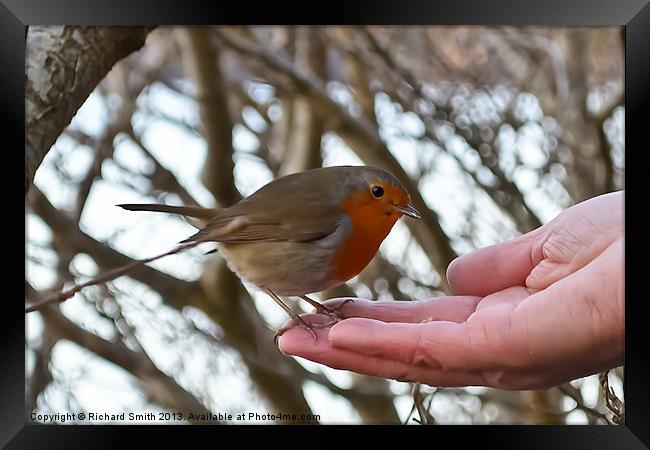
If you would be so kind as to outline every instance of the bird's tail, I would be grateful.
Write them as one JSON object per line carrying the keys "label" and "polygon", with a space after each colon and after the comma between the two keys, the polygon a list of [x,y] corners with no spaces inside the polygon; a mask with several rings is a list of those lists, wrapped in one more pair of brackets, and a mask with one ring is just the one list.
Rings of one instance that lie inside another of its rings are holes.
{"label": "bird's tail", "polygon": [[[86,287],[105,283],[126,274],[139,267],[170,255],[176,254],[197,246],[202,243],[217,240],[218,238],[229,234],[245,225],[246,221],[242,217],[237,217],[225,225],[216,229],[212,230],[210,234],[196,236],[193,240],[181,243],[173,249],[153,257],[137,260],[117,268],[100,274],[82,283],[76,284],[69,288],[50,295],[34,303],[25,306],[26,313],[40,309],[46,305],[60,303],[72,297],[78,292]],[[126,209],[137,210],[169,212],[180,214],[197,214],[195,213],[204,214],[206,208],[190,207],[172,207],[165,205],[119,205]],[[186,212],[180,212],[181,208]]]}
{"label": "bird's tail", "polygon": [[[26,313],[38,310],[47,304],[60,303],[72,297],[78,292],[86,287],[105,283],[126,274],[139,267],[167,256],[175,254],[194,247],[208,240],[208,238],[204,238],[181,244],[171,250],[153,257],[137,260],[109,271],[103,273],[80,284],[74,284],[71,288],[55,293],[36,302],[25,306]],[[224,233],[229,232],[224,227]]]}
{"label": "bird's tail", "polygon": [[161,212],[175,214],[183,216],[191,225],[199,229],[204,227],[206,223],[216,216],[219,210],[218,209],[206,208],[194,206],[176,206],[157,204],[120,204],[115,206],[117,206],[130,211],[144,211]]}

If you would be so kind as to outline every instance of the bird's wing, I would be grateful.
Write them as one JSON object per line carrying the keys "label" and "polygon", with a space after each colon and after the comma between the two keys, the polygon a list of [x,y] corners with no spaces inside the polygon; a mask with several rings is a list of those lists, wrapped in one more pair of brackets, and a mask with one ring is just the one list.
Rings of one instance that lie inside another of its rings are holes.
{"label": "bird's wing", "polygon": [[334,187],[330,191],[316,188],[324,183],[333,184],[331,179],[318,179],[319,173],[307,179],[302,173],[286,177],[264,187],[249,197],[228,208],[221,210],[203,229],[187,240],[203,239],[215,233],[236,218],[242,218],[246,221],[244,226],[239,227],[226,235],[215,236],[215,241],[226,243],[242,243],[260,241],[290,241],[303,242],[319,239],[335,232],[342,214]]}
{"label": "bird's wing", "polygon": [[213,219],[203,228],[188,240],[193,240],[207,237],[211,234],[216,234],[234,220],[238,218],[243,218],[246,224],[225,235],[215,236],[214,241],[226,243],[242,243],[260,241],[287,241],[302,242],[314,240],[327,236],[335,231],[340,218],[341,211],[337,210],[328,215],[320,213],[316,216],[297,213],[281,215],[272,218],[264,212],[237,215],[225,214],[219,215]]}

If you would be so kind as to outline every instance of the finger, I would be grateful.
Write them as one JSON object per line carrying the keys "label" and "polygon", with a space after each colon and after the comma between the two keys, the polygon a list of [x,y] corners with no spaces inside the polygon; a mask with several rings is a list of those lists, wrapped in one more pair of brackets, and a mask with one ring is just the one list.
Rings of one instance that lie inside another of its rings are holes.
{"label": "finger", "polygon": [[[438,321],[464,322],[475,310],[480,298],[473,296],[457,296],[455,297],[439,297],[430,299],[414,301],[373,301],[355,298],[353,302],[346,303],[338,310],[344,318],[357,317],[363,317],[388,322],[416,323]],[[332,299],[322,303],[335,308],[347,299]]]}
{"label": "finger", "polygon": [[[420,382],[439,387],[470,386],[485,386],[508,390],[537,389],[547,388],[591,373],[595,373],[601,368],[613,367],[617,364],[603,364],[597,367],[576,365],[553,367],[535,365],[524,370],[498,365],[483,371],[473,370],[450,370],[437,367],[417,366],[372,354],[357,353],[348,349],[333,347],[329,336],[331,329],[327,328],[316,330],[317,341],[304,329],[297,327],[286,332],[280,339],[280,349],[284,354],[302,357],[338,369],[350,370],[359,373],[404,381]],[[315,322],[320,323],[317,316],[308,317],[311,323]]]}
{"label": "finger", "polygon": [[[334,325],[329,335],[332,346],[349,350],[357,353],[380,357],[413,365],[425,365],[449,370],[479,372],[488,370],[517,369],[529,367],[539,360],[537,353],[530,351],[528,337],[530,320],[514,320],[513,315],[518,306],[533,294],[523,287],[513,287],[483,298],[474,313],[465,322],[437,321],[422,323],[388,323],[371,319],[361,318],[346,319]],[[531,318],[540,322],[544,318]],[[536,312],[541,316],[545,312]],[[552,310],[547,304],[546,309]]]}
{"label": "finger", "polygon": [[542,235],[542,227],[511,241],[487,247],[457,258],[451,262],[447,270],[447,278],[454,293],[461,295],[470,295],[483,296],[513,286],[523,286],[527,277],[536,264],[542,260],[541,246],[536,245]]}
{"label": "finger", "polygon": [[436,367],[447,369],[465,371],[474,360],[468,356],[471,352],[467,343],[464,324],[442,321],[418,324],[408,323],[387,323],[371,319],[357,318],[350,318],[342,321],[333,326],[329,333],[329,339],[332,347],[349,350],[355,353],[383,358],[410,365]]}
{"label": "finger", "polygon": [[568,367],[537,367],[527,370],[498,369],[481,372],[446,370],[437,368],[418,367],[379,357],[360,354],[344,349],[332,347],[328,340],[328,329],[317,330],[317,341],[304,329],[297,327],[285,333],[280,339],[280,349],[285,354],[304,358],[336,369],[349,370],[366,375],[375,376],[403,381],[419,382],[438,387],[483,386],[509,390],[536,389],[546,389],[579,377],[615,366],[616,364],[604,365],[600,368]]}
{"label": "finger", "polygon": [[303,329],[293,328],[282,335],[279,341],[280,350],[285,354],[297,356],[326,365],[335,369],[350,370],[361,374],[404,381],[421,382],[432,386],[445,387],[470,386],[485,386],[486,382],[483,376],[478,373],[451,371],[435,368],[419,367],[379,357],[360,354],[344,349],[331,347],[328,337],[328,333],[331,329],[318,329],[316,343],[310,334]]}

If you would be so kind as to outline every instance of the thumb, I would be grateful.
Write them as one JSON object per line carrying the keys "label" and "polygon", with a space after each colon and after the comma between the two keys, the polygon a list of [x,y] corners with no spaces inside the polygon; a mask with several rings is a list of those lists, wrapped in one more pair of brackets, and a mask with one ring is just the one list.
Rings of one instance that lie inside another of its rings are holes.
{"label": "thumb", "polygon": [[543,226],[513,240],[487,247],[457,258],[451,262],[447,270],[447,277],[453,292],[459,295],[466,295],[483,296],[514,286],[524,286],[527,277],[535,266],[542,260],[541,246],[537,245],[543,236]]}

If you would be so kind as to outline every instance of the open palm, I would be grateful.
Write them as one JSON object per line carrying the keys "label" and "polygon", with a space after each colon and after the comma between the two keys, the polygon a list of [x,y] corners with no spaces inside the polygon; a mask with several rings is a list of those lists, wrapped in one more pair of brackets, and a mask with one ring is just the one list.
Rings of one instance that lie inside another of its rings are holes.
{"label": "open palm", "polygon": [[[397,301],[377,302],[358,299],[341,307],[341,312],[348,318],[329,328],[319,328],[317,342],[301,328],[293,328],[282,336],[279,343],[282,351],[334,367],[371,375],[438,386],[456,386],[479,385],[511,389],[543,388],[620,365],[623,359],[623,191],[591,199],[566,210],[551,222],[512,241],[489,247],[456,259],[449,267],[447,276],[454,292],[459,295],[412,302]],[[316,314],[306,316],[311,322],[326,322],[328,318]],[[325,303],[331,306],[343,300],[335,299]]]}

